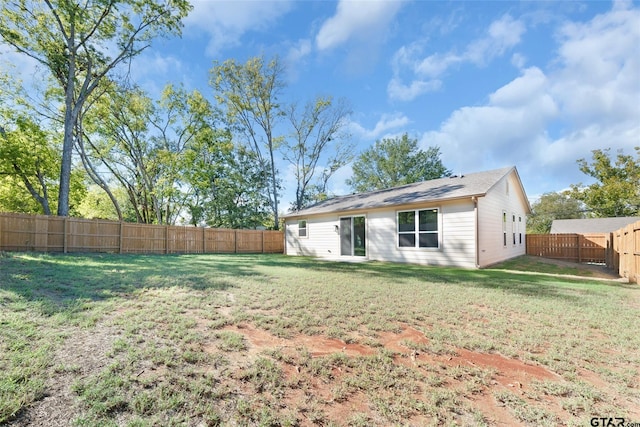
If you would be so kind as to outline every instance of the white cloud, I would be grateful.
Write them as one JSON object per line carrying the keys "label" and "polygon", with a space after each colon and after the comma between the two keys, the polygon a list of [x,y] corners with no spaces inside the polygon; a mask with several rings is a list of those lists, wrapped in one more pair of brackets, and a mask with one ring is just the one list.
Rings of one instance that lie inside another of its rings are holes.
{"label": "white cloud", "polygon": [[504,15],[499,20],[492,22],[488,30],[487,36],[470,44],[464,54],[462,60],[471,62],[477,65],[483,65],[495,58],[504,54],[508,50],[520,43],[521,37],[525,31],[525,27],[522,21],[513,19],[510,15]]}
{"label": "white cloud", "polygon": [[319,50],[328,50],[336,47],[354,38],[364,41],[373,36],[385,33],[387,27],[402,5],[403,1],[371,0],[366,2],[350,0],[340,0],[337,7],[336,14],[324,22],[316,37],[316,45]]}
{"label": "white cloud", "polygon": [[396,113],[392,114],[383,114],[372,130],[366,130],[363,126],[355,122],[351,122],[350,129],[352,133],[364,139],[374,139],[378,138],[387,132],[393,129],[402,128],[411,122],[408,117],[401,113]]}
{"label": "white cloud", "polygon": [[293,2],[289,0],[255,1],[238,0],[234,1],[227,0],[223,1],[192,0],[193,9],[184,22],[187,30],[195,28],[208,34],[210,39],[207,49],[207,53],[212,56],[218,53],[222,49],[239,45],[242,35],[249,31],[263,31],[270,27],[277,19],[291,10]]}
{"label": "white cloud", "polygon": [[286,57],[288,62],[296,63],[311,53],[312,49],[312,45],[310,39],[301,39],[290,48]]}
{"label": "white cloud", "polygon": [[422,139],[424,146],[437,145],[441,147],[443,158],[456,163],[457,167],[466,170],[475,169],[479,163],[486,161],[501,164],[529,158],[531,154],[527,149],[532,138],[544,137],[547,123],[556,117],[558,110],[553,100],[547,93],[548,82],[543,73],[537,68],[526,69],[521,76],[492,94],[487,105],[476,107],[464,107],[454,112],[441,126],[439,131],[427,133]]}
{"label": "white cloud", "polygon": [[512,55],[511,62],[515,67],[519,69],[523,69],[527,62],[527,58],[522,54],[517,52]]}
{"label": "white cloud", "polygon": [[561,101],[565,114],[578,125],[586,125],[595,121],[603,123],[616,123],[622,120],[638,120],[640,113],[640,9],[624,9],[621,5],[617,5],[612,12],[598,16],[588,23],[567,23],[560,29],[559,38],[561,44],[557,61],[559,67],[555,76],[556,83],[553,88],[554,93]]}
{"label": "white cloud", "polygon": [[392,99],[403,101],[410,101],[425,93],[436,91],[441,87],[441,80],[431,80],[427,81],[423,80],[414,80],[408,85],[404,84],[399,78],[392,78],[388,85],[387,90],[388,95]]}
{"label": "white cloud", "polygon": [[298,78],[298,66],[312,51],[312,42],[308,39],[301,39],[291,46],[289,48],[285,60],[286,68],[290,82]]}
{"label": "white cloud", "polygon": [[537,67],[522,68],[520,76],[490,94],[485,105],[461,108],[455,111],[434,131],[426,132],[421,139],[421,146],[439,145],[444,164],[458,173],[514,165],[518,167],[525,183],[534,183],[539,192],[558,191],[574,183],[588,181],[588,177],[579,171],[576,162],[580,158],[591,159],[591,150],[609,148],[631,154],[640,141],[640,9],[629,9],[616,5],[612,11],[598,16],[586,23],[565,23],[560,29],[558,36],[559,46],[550,71],[546,72]]}
{"label": "white cloud", "polygon": [[[459,54],[454,51],[443,53],[436,53],[423,57],[422,53],[424,49],[423,44],[418,42],[408,46],[403,46],[397,51],[392,60],[393,77],[388,86],[388,97],[395,100],[409,101],[428,91],[440,88],[441,84],[440,77],[446,73],[451,67],[465,63],[470,63],[480,66],[484,66],[492,60],[504,54],[519,43],[525,31],[525,27],[522,21],[513,19],[510,15],[505,15],[491,23],[485,36],[468,44],[463,53]],[[400,76],[404,73],[408,74],[412,82],[404,85]],[[399,90],[403,88],[409,88],[414,90]]]}

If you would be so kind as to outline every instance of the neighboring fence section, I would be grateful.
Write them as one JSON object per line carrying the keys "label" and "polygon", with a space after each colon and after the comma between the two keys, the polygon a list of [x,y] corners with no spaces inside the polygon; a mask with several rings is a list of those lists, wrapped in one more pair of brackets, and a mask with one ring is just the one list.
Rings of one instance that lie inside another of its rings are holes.
{"label": "neighboring fence section", "polygon": [[178,253],[284,253],[284,237],[282,232],[267,230],[234,230],[184,226],[150,225],[103,220],[93,220],[65,217],[0,213],[0,250],[12,251],[73,252],[153,253],[161,254]]}
{"label": "neighboring fence section", "polygon": [[596,234],[528,234],[526,237],[526,254],[580,263],[596,263],[610,265],[607,261],[608,254],[606,249],[611,247],[611,233],[600,233]]}
{"label": "neighboring fence section", "polygon": [[612,233],[613,237],[612,250],[613,263],[618,272],[621,277],[627,277],[630,282],[640,283],[640,221],[623,228]]}
{"label": "neighboring fence section", "polygon": [[615,271],[622,277],[627,277],[631,283],[640,283],[640,222],[636,222],[612,233],[584,234],[528,234],[526,238],[526,254],[581,263],[598,263],[603,264]]}

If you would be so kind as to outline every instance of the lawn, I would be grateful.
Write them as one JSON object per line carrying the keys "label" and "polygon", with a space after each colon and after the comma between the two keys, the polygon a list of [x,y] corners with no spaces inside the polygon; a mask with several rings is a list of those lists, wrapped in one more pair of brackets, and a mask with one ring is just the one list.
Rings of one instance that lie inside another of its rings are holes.
{"label": "lawn", "polygon": [[0,253],[0,424],[19,425],[138,426],[175,425],[354,426],[429,425],[589,425],[592,417],[624,417],[627,422],[640,422],[640,286],[632,284],[562,276],[562,269],[537,274],[513,272],[528,266],[522,262],[484,271],[377,263],[339,263],[276,255],[191,255],[177,256],[59,255]]}

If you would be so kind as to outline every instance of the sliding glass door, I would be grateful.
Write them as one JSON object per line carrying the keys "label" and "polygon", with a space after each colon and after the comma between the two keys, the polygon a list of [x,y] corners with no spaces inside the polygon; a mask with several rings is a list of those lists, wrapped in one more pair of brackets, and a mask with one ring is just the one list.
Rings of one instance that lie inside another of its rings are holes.
{"label": "sliding glass door", "polygon": [[340,218],[340,237],[341,255],[346,256],[366,256],[366,221],[364,216],[355,216],[353,217],[346,217]]}

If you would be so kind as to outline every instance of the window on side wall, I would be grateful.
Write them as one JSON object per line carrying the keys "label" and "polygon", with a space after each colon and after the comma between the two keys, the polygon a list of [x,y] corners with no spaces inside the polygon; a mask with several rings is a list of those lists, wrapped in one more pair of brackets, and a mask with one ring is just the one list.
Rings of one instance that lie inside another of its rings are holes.
{"label": "window on side wall", "polygon": [[398,233],[398,247],[435,248],[439,248],[439,231],[438,216],[439,210],[437,209],[425,209],[419,210],[401,211],[397,213]]}
{"label": "window on side wall", "polygon": [[522,217],[520,216],[518,216],[518,229],[519,239],[519,243],[521,246],[523,242],[522,235]]}
{"label": "window on side wall", "polygon": [[507,247],[507,215],[506,211],[503,211],[502,214],[502,222],[503,242],[503,246]]}
{"label": "window on side wall", "polygon": [[306,237],[308,236],[307,231],[307,220],[299,220],[298,223],[298,236],[301,237]]}

